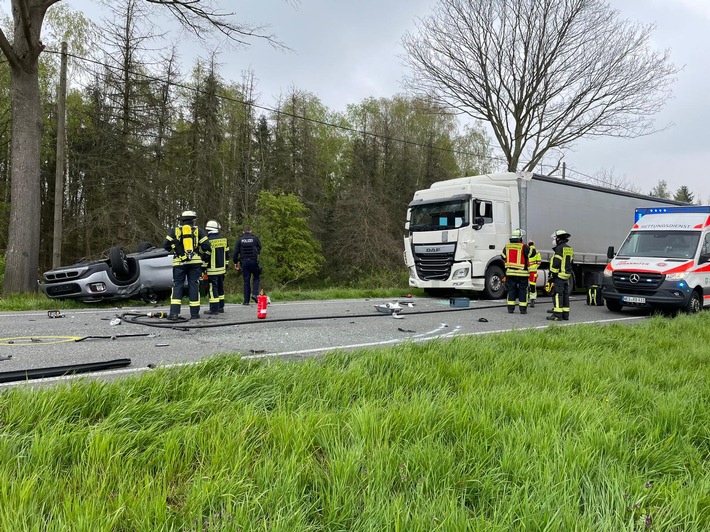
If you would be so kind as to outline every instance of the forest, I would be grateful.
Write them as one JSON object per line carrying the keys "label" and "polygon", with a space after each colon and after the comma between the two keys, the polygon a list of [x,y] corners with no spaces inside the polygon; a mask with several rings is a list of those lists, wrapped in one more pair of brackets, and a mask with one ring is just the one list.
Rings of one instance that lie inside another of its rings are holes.
{"label": "forest", "polygon": [[[248,223],[263,239],[266,253],[294,263],[272,281],[281,284],[315,278],[342,284],[383,272],[402,273],[402,240],[406,209],[414,191],[436,181],[488,171],[494,167],[489,140],[480,124],[462,125],[455,116],[422,99],[401,95],[380,99],[368,98],[339,113],[324,106],[316,95],[295,88],[277,97],[275,104],[265,105],[258,96],[254,72],[245,72],[239,81],[221,77],[219,54],[195,61],[184,74],[176,50],[162,50],[159,59],[146,51],[146,40],[132,10],[116,10],[112,24],[100,30],[62,6],[48,13],[49,35],[60,35],[69,42],[62,232],[62,265],[99,257],[115,244],[134,252],[140,241],[159,245],[183,209],[197,210],[200,225],[217,218],[231,242]],[[51,268],[58,122],[57,105],[61,42],[47,39],[40,63],[43,128],[42,146],[40,272]],[[7,247],[10,195],[9,171],[11,123],[8,64],[0,63],[0,251]]]}

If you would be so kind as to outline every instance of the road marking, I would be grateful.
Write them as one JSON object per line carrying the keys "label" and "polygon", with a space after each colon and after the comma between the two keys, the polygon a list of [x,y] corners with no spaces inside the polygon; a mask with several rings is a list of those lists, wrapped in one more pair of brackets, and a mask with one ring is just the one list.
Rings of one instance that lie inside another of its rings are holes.
{"label": "road marking", "polygon": [[27,337],[22,337],[0,338],[0,345],[17,346],[27,346],[44,345],[70,342],[74,342],[83,337],[75,336],[25,336]]}
{"label": "road marking", "polygon": [[[420,343],[447,337],[453,333],[448,333],[444,335],[414,338],[396,339],[378,342],[372,342],[292,351],[240,356],[245,360],[253,360],[267,358],[274,358],[287,356],[362,348],[401,344],[409,342]],[[71,380],[82,378],[133,374],[153,369],[146,366],[137,368],[130,368],[70,375],[4,383],[0,383],[0,388],[25,384],[40,384]],[[554,322],[544,325],[514,329],[502,329],[459,334],[459,336],[471,336],[492,334],[523,330],[533,330],[546,329],[552,325],[561,326],[567,326],[587,324],[600,324],[614,322],[648,319],[648,316],[634,316],[575,322]],[[169,369],[195,365],[202,361],[177,363],[158,366],[154,369]],[[438,331],[446,327],[446,324],[442,324],[433,331]]]}

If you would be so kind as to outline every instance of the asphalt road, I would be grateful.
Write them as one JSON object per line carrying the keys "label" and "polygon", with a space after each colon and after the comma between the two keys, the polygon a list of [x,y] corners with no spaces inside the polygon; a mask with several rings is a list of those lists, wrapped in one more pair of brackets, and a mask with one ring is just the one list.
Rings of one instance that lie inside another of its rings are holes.
{"label": "asphalt road", "polygon": [[[131,363],[127,367],[80,375],[103,378],[134,375],[154,367],[190,364],[215,354],[238,353],[245,359],[283,359],[294,360],[336,350],[397,345],[401,343],[551,326],[545,311],[551,307],[550,298],[541,297],[536,308],[531,308],[527,315],[508,314],[504,301],[471,300],[469,308],[453,308],[447,299],[417,298],[280,302],[269,305],[266,319],[256,319],[256,305],[227,305],[225,314],[203,317],[199,320],[175,323],[145,316],[135,318],[124,313],[145,313],[149,311],[166,311],[168,307],[62,310],[63,318],[49,318],[47,311],[0,312],[0,379],[3,373],[107,361],[129,358]],[[646,318],[648,314],[630,309],[620,313],[611,313],[604,307],[587,306],[583,297],[575,296],[571,304],[571,321],[553,324],[557,326],[572,326],[583,323],[635,322]],[[378,311],[375,306],[398,302],[402,308],[398,319]],[[66,381],[79,376],[63,376],[29,381],[32,385]],[[0,389],[27,382],[0,383]],[[183,305],[183,317],[189,313]]]}

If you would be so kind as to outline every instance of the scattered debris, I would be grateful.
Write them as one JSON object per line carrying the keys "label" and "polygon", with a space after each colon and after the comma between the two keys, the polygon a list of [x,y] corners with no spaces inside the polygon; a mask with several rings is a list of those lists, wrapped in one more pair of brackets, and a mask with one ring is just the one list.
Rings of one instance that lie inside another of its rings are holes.
{"label": "scattered debris", "polygon": [[114,326],[122,324],[121,323],[121,319],[119,318],[114,318],[114,319],[110,321],[110,325]]}
{"label": "scattered debris", "polygon": [[65,314],[58,310],[50,310],[46,313],[48,314],[48,318],[64,318]]}
{"label": "scattered debris", "polygon": [[393,303],[388,303],[377,305],[375,305],[376,310],[384,314],[394,314],[402,310],[403,307],[397,302]]}
{"label": "scattered debris", "polygon": [[[12,355],[7,355],[9,356],[0,356],[0,361],[6,361],[11,359],[12,357]],[[10,343],[12,343],[11,341]]]}
{"label": "scattered debris", "polygon": [[408,333],[414,333],[417,331],[406,329],[404,329],[400,327],[399,329],[398,327],[398,331]]}
{"label": "scattered debris", "polygon": [[482,317],[478,319],[478,322],[488,322],[488,320],[486,318]]}
{"label": "scattered debris", "polygon": [[167,347],[170,345],[166,343],[158,343],[160,344],[155,344],[155,347]]}

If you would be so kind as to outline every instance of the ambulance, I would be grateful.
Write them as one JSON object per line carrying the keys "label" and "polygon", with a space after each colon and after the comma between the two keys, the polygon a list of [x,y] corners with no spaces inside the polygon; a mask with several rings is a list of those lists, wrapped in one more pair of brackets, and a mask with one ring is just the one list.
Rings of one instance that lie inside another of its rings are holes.
{"label": "ambulance", "polygon": [[710,206],[659,207],[636,209],[635,224],[616,254],[613,247],[609,247],[607,255],[610,260],[603,273],[602,296],[608,309],[616,312],[625,307],[635,307],[684,310],[689,313],[695,313],[710,305]]}

